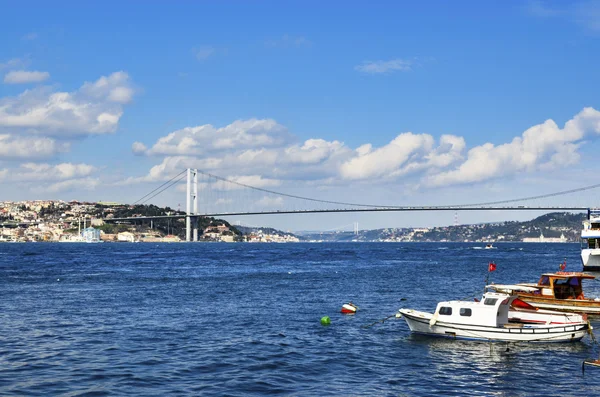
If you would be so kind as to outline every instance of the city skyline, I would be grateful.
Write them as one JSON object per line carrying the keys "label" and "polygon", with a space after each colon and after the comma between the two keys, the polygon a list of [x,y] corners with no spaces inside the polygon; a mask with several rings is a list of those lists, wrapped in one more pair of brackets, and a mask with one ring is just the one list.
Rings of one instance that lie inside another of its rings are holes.
{"label": "city skyline", "polygon": [[[595,149],[600,128],[597,66],[600,56],[600,1],[459,2],[425,1],[417,3],[279,2],[118,3],[113,1],[72,5],[68,2],[17,4],[0,1],[6,20],[0,28],[4,40],[0,54],[0,200],[53,199],[133,203],[186,168],[196,168],[240,183],[289,194],[328,200],[388,205],[446,205],[505,200],[573,189],[598,184]],[[365,228],[437,226],[454,223],[454,213],[268,216],[226,219],[287,230],[313,230],[317,221],[326,229],[357,222]],[[461,223],[532,219],[540,213],[481,213],[460,213]],[[596,206],[593,191],[545,200],[548,205]],[[152,204],[185,209],[185,185],[156,197]],[[274,209],[285,202],[267,202]]]}

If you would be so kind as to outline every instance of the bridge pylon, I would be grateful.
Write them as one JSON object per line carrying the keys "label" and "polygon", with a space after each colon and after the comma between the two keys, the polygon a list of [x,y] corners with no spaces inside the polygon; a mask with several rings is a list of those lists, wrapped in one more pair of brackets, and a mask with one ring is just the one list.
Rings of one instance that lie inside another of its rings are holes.
{"label": "bridge pylon", "polygon": [[[191,241],[198,241],[198,173],[197,169],[193,169],[187,168],[187,185],[186,208],[186,241],[190,242]],[[193,236],[192,233],[192,225],[193,227]]]}

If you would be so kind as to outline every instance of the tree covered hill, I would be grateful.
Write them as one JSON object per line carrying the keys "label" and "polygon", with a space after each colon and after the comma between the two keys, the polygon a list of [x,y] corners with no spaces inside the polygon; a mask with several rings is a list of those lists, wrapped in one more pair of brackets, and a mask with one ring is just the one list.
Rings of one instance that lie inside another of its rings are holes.
{"label": "tree covered hill", "polygon": [[525,238],[535,238],[543,234],[544,237],[557,238],[563,235],[567,241],[578,241],[586,214],[560,213],[550,213],[537,217],[530,221],[509,221],[497,223],[487,223],[471,225],[464,225],[432,228],[418,236],[419,241],[439,241],[443,240],[452,241],[521,241]]}
{"label": "tree covered hill", "polygon": [[575,242],[579,240],[583,222],[587,215],[583,213],[576,213],[556,212],[542,215],[529,221],[512,221],[426,228],[390,228],[359,231],[358,236],[351,232],[319,233],[308,233],[301,236],[306,240],[335,241],[411,241],[420,242],[447,241],[451,242],[486,241],[512,241],[519,242],[526,238],[537,238],[542,234],[547,238],[557,238],[563,235],[567,241]]}

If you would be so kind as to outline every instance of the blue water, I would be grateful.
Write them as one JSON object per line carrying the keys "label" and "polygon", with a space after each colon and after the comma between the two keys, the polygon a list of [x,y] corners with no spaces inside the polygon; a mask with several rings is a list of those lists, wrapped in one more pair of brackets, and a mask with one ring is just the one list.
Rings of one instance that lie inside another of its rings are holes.
{"label": "blue water", "polygon": [[[481,294],[490,259],[497,263],[497,271],[491,273],[491,280],[498,283],[535,282],[542,272],[558,270],[558,264],[567,258],[567,270],[581,270],[578,244],[497,244],[497,249],[483,250],[481,244],[426,243],[234,244],[59,244],[0,244],[0,396],[85,396],[248,395],[389,396],[528,396],[532,395],[559,396],[582,394],[600,395],[600,368],[588,367],[582,379],[581,364],[585,358],[598,358],[598,346],[588,337],[576,344],[514,344],[510,346],[480,342],[443,340],[411,335],[403,319],[392,318],[369,327],[364,327],[393,314],[402,307],[432,311],[439,300],[471,298]],[[342,303],[353,301],[360,309],[354,317],[339,314]],[[600,281],[585,283],[587,295],[600,296]],[[331,326],[320,325],[321,316],[331,316]],[[600,330],[600,322],[591,322]]]}

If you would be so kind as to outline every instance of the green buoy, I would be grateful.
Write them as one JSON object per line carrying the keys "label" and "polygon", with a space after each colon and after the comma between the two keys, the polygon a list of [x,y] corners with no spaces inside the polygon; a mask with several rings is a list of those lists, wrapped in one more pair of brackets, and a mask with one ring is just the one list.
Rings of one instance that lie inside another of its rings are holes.
{"label": "green buoy", "polygon": [[331,322],[329,317],[327,316],[325,316],[320,319],[321,325],[326,326],[330,325]]}

